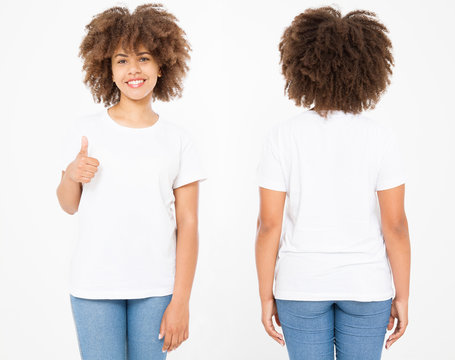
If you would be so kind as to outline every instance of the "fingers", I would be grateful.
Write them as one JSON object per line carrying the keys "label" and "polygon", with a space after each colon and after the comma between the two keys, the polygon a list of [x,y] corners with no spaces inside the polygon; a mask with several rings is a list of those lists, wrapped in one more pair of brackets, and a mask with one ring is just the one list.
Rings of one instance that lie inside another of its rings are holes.
{"label": "fingers", "polygon": [[170,352],[178,348],[181,344],[184,341],[188,338],[188,334],[184,332],[180,333],[172,333],[168,332],[165,338],[162,350],[164,352]]}
{"label": "fingers", "polygon": [[84,166],[89,165],[89,166],[98,167],[100,163],[99,162],[96,158],[85,156],[87,155],[79,155],[80,159],[80,163],[84,165]]}
{"label": "fingers", "polygon": [[79,169],[78,174],[76,180],[83,183],[87,183],[91,181],[91,180],[95,175],[96,170],[97,172],[97,168],[95,171],[90,170],[85,170],[85,167],[81,168],[83,169]]}
{"label": "fingers", "polygon": [[82,183],[86,183],[90,182],[95,175],[98,170],[99,161],[94,158],[86,157],[85,155],[81,155],[77,164],[77,170],[75,176],[75,180]]}
{"label": "fingers", "polygon": [[93,177],[98,170],[99,169],[95,166],[91,165],[88,164],[80,163],[78,164],[79,174],[82,176],[90,176],[91,174]]}
{"label": "fingers", "polygon": [[164,331],[160,330],[159,340],[160,339],[164,336],[161,334],[165,334],[164,337],[164,342],[162,350],[164,352],[170,352],[176,349],[180,346],[182,342],[188,339],[188,330],[178,332]]}
{"label": "fingers", "polygon": [[84,168],[84,170],[91,171],[89,172],[96,173],[94,172],[98,171],[98,167],[90,164],[86,164]]}
{"label": "fingers", "polygon": [[387,349],[403,335],[406,329],[407,325],[400,321],[398,321],[398,323],[392,335],[390,335],[386,342],[386,344],[385,348]]}
{"label": "fingers", "polygon": [[96,158],[90,157],[85,157],[84,159],[84,163],[91,166],[98,167],[100,163],[99,162]]}
{"label": "fingers", "polygon": [[166,352],[170,351],[171,343],[172,345],[172,333],[168,332],[165,335],[164,342],[162,350],[162,352]]}
{"label": "fingers", "polygon": [[88,177],[79,177],[81,178],[77,179],[78,182],[83,183],[89,183],[91,180],[91,176],[90,178]]}
{"label": "fingers", "polygon": [[175,350],[180,344],[181,342],[180,338],[180,334],[174,334],[172,338],[172,340],[170,350],[171,351]]}
{"label": "fingers", "polygon": [[81,170],[80,172],[80,176],[83,177],[91,178],[94,177],[95,173],[97,170],[94,171],[90,170]]}
{"label": "fingers", "polygon": [[270,318],[263,322],[264,327],[269,336],[271,337],[276,341],[283,346],[285,345],[284,338],[282,334],[278,333],[275,329],[273,325],[272,319]]}

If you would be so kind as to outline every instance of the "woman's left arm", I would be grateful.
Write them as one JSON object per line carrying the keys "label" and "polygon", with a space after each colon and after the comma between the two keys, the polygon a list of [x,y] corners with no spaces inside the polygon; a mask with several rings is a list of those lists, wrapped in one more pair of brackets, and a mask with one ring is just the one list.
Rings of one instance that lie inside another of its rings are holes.
{"label": "woman's left arm", "polygon": [[283,335],[277,332],[273,324],[272,318],[274,317],[278,326],[281,326],[277,312],[275,299],[273,293],[274,276],[277,253],[278,253],[286,195],[286,192],[270,190],[265,188],[260,187],[260,208],[257,226],[257,231],[255,248],[256,262],[260,296],[262,308],[262,322],[265,329],[269,336],[282,345],[285,346]]}
{"label": "woman's left arm", "polygon": [[176,269],[174,285],[174,289],[171,301],[166,309],[161,322],[160,333],[160,339],[164,336],[163,352],[174,350],[184,341],[189,337],[189,301],[196,267],[198,250],[198,181],[174,189],[177,230],[176,261]]}

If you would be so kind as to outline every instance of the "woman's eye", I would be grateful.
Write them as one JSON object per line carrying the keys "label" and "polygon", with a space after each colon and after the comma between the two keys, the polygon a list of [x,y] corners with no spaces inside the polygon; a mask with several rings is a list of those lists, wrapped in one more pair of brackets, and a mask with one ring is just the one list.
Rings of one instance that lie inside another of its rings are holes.
{"label": "woman's eye", "polygon": [[[148,61],[150,59],[146,57],[141,57],[140,60],[142,62]],[[121,64],[125,64],[126,62],[126,60],[124,59],[120,60],[116,63]]]}

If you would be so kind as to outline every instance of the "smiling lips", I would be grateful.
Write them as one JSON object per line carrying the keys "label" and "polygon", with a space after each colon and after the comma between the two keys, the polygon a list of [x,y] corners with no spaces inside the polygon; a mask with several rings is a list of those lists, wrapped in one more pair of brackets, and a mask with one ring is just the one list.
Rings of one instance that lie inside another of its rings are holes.
{"label": "smiling lips", "polygon": [[129,81],[128,80],[127,85],[132,88],[136,88],[140,87],[144,84],[145,80],[143,79],[133,79]]}

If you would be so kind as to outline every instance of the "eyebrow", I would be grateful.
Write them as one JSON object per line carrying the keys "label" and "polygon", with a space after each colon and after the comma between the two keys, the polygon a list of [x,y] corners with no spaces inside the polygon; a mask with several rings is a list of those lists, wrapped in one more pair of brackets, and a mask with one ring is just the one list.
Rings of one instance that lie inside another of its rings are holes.
{"label": "eyebrow", "polygon": [[[138,53],[137,56],[144,55],[142,54],[147,54],[151,56],[152,55],[148,52],[140,52],[142,53]],[[116,55],[115,56],[115,57],[120,56],[124,57],[128,57],[128,55],[120,53]]]}

